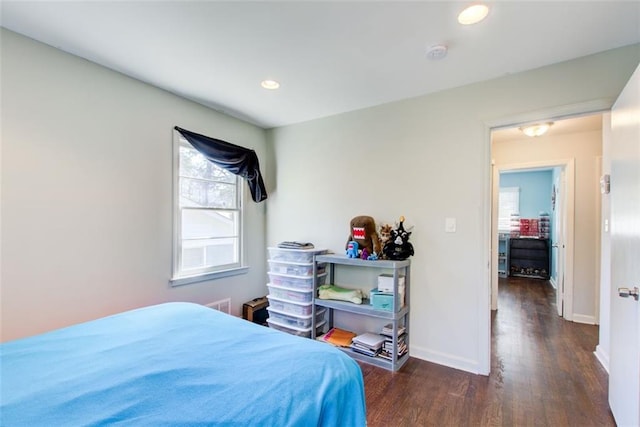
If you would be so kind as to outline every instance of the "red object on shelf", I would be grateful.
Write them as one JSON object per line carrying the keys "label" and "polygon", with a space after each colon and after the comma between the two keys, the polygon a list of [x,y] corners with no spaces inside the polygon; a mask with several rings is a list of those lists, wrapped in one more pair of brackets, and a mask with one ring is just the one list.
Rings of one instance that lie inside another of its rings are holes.
{"label": "red object on shelf", "polygon": [[539,225],[539,219],[533,219],[522,218],[520,221],[520,236],[529,237],[539,237],[540,228]]}

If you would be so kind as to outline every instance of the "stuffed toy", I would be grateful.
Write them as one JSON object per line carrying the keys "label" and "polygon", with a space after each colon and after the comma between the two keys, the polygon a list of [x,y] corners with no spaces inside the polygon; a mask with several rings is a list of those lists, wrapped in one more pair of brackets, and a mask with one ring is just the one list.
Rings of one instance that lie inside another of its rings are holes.
{"label": "stuffed toy", "polygon": [[383,254],[387,259],[394,260],[402,260],[406,259],[410,256],[414,255],[414,250],[412,245],[409,241],[410,234],[412,233],[405,230],[403,224],[405,219],[402,215],[400,218],[400,222],[397,228],[391,231],[391,238],[387,242],[383,248]]}
{"label": "stuffed toy", "polygon": [[347,247],[346,254],[348,258],[358,258],[359,254],[358,253],[358,243],[354,241],[351,241],[347,243]]}
{"label": "stuffed toy", "polygon": [[379,254],[381,250],[380,242],[376,230],[375,220],[370,216],[366,216],[357,216],[352,219],[350,223],[350,232],[345,249],[348,249],[350,242],[357,242],[361,251],[366,249],[369,255],[374,253]]}
{"label": "stuffed toy", "polygon": [[[391,238],[391,233],[393,228],[392,225],[388,224],[382,224],[380,227],[380,244],[381,248],[384,248],[387,243]],[[383,252],[383,253],[379,254],[381,259],[386,259],[386,257]]]}

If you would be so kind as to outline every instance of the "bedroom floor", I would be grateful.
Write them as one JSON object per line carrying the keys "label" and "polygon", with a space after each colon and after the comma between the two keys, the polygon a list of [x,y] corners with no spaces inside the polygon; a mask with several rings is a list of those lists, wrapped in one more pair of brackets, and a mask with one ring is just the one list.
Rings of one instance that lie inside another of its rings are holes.
{"label": "bedroom floor", "polygon": [[413,358],[396,374],[369,365],[361,364],[364,377],[369,427],[386,426],[483,426],[491,425],[518,426],[526,425],[561,426],[575,425],[586,426],[616,426],[607,403],[608,376],[593,353],[598,342],[598,327],[565,321],[557,316],[555,302],[555,291],[549,282],[534,279],[511,278],[500,279],[498,310],[492,313],[492,364],[490,377],[476,375]]}

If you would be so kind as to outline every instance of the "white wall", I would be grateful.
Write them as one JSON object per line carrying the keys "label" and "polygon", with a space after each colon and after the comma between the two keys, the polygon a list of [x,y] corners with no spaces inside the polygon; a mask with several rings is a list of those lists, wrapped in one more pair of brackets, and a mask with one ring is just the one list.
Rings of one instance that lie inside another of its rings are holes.
{"label": "white wall", "polygon": [[268,168],[264,130],[224,115],[122,75],[2,29],[2,154],[1,235],[2,340],[7,340],[29,335],[132,308],[167,301],[188,301],[206,303],[230,296],[234,313],[238,315],[242,302],[265,294],[265,205],[252,203],[245,185],[248,274],[181,287],[170,288],[172,236],[172,129],[175,125],[255,149],[260,159],[263,170]]}
{"label": "white wall", "polygon": [[575,208],[574,229],[573,314],[569,317],[576,321],[593,324],[597,323],[596,313],[599,302],[596,297],[596,288],[599,284],[598,269],[599,258],[597,251],[600,230],[598,224],[599,207],[596,202],[600,198],[598,185],[599,173],[596,167],[596,161],[602,154],[602,131],[598,130],[555,136],[551,135],[534,138],[524,137],[508,141],[494,142],[492,154],[497,166],[531,162],[560,161],[567,159],[575,159]]}
{"label": "white wall", "polygon": [[[349,220],[355,215],[368,214],[380,221],[394,221],[401,215],[406,216],[407,224],[415,226],[412,239],[416,251],[412,266],[411,355],[473,372],[487,372],[489,367],[489,275],[489,129],[487,124],[518,114],[601,99],[613,101],[634,69],[640,57],[638,45],[481,83],[273,130],[268,133],[277,161],[269,177],[275,188],[268,203],[267,243],[272,244],[285,239],[302,239],[341,252],[347,238]],[[446,217],[457,218],[457,233],[444,233]]]}

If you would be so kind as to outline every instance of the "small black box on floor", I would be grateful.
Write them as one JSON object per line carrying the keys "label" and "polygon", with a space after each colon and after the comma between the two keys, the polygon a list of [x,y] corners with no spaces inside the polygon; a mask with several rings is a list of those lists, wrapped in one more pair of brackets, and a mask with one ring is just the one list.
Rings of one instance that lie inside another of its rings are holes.
{"label": "small black box on floor", "polygon": [[266,296],[262,297],[256,298],[243,304],[243,318],[254,323],[262,325],[267,325],[268,312],[267,308],[269,304],[268,305],[268,300]]}

